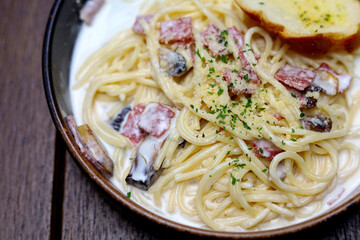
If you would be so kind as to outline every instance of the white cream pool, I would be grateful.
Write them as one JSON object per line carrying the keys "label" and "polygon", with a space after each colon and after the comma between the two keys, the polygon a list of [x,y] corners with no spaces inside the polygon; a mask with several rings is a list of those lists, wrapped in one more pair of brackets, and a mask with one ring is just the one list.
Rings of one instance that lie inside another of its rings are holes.
{"label": "white cream pool", "polygon": [[[82,110],[86,88],[86,86],[74,91],[71,87],[75,81],[75,74],[89,56],[104,45],[111,38],[120,31],[131,28],[136,16],[138,15],[140,7],[144,0],[106,0],[106,2],[96,16],[91,26],[83,25],[80,31],[74,48],[71,65],[70,80],[70,92],[73,112],[77,125],[83,124],[82,114]],[[337,179],[334,182],[325,193],[322,193],[323,199],[322,210],[315,215],[318,215],[330,209],[330,206],[326,203],[335,198],[342,192],[341,196],[331,207],[338,204],[357,189],[359,192],[360,180],[360,169],[359,167],[354,175],[344,181]],[[169,214],[165,212],[165,205],[160,208],[151,204],[148,206],[143,206],[150,210],[176,222],[192,226],[203,228],[207,228],[205,225],[179,213]],[[259,225],[255,230],[271,229],[293,224],[306,220],[306,218],[288,220],[284,218],[278,218],[268,223]],[[352,92],[360,88],[360,79],[357,77],[354,81]],[[355,62],[356,66],[356,75],[360,77],[360,58],[358,57]],[[117,186],[122,193],[126,194],[126,190],[122,188],[120,183],[113,178],[112,181],[115,186]],[[113,150],[111,146],[104,144],[111,157]],[[360,126],[360,114],[358,113],[356,119],[358,119],[356,124]],[[347,154],[342,154],[343,159]],[[358,140],[357,145],[360,145]]]}

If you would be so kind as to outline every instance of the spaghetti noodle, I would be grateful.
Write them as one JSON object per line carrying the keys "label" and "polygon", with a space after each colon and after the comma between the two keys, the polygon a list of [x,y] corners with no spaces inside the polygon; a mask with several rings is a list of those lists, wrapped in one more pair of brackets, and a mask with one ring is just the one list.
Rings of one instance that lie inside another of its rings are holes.
{"label": "spaghetti noodle", "polygon": [[[147,19],[138,20],[144,34],[138,34],[131,30],[121,32],[88,59],[77,73],[74,89],[85,88],[86,93],[83,109],[84,120],[101,140],[115,147],[112,158],[115,164],[114,179],[119,181],[134,201],[151,208],[163,205],[169,213],[179,211],[196,222],[202,222],[212,229],[229,231],[261,228],[262,224],[277,218],[295,219],[313,215],[318,211],[328,189],[332,189],[337,182],[354,174],[359,165],[359,148],[351,140],[358,137],[358,131],[354,130],[352,125],[360,100],[352,97],[349,91],[332,95],[326,94],[322,91],[298,91],[281,82],[276,76],[287,65],[301,69],[317,69],[324,63],[334,71],[354,77],[353,55],[343,52],[336,52],[320,58],[310,58],[294,52],[261,28],[247,23],[245,14],[230,0],[195,0],[187,1],[174,0],[157,2],[149,1],[142,14],[153,14]],[[155,102],[177,109],[176,127],[170,129],[167,137],[157,155],[154,164],[154,170],[164,170],[147,192],[138,189],[125,182],[136,148],[131,141],[108,123],[125,106],[136,106]],[[185,44],[162,38],[161,23],[183,18],[192,18],[192,38]],[[161,62],[161,49],[183,55],[190,50],[186,71],[182,76],[172,76]],[[308,116],[310,121],[320,121],[324,126],[321,133],[307,127],[304,122]],[[102,117],[97,110],[100,105],[112,106]],[[303,104],[309,97],[317,105],[307,109]],[[340,151],[346,151],[350,157],[339,163]],[[206,35],[211,27],[219,32],[211,37]],[[212,49],[215,45],[224,47],[215,53]],[[184,148],[178,146],[182,139],[187,140]]]}

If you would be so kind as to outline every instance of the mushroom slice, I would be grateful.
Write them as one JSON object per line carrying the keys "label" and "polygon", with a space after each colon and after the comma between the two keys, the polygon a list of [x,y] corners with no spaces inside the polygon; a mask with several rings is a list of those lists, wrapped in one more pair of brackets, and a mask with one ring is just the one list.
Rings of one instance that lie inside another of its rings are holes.
{"label": "mushroom slice", "polygon": [[332,127],[332,121],[330,118],[316,115],[312,117],[304,117],[304,118],[300,120],[302,125],[304,128],[312,131],[321,132],[330,132]]}
{"label": "mushroom slice", "polygon": [[87,124],[83,125],[78,128],[76,126],[75,121],[73,116],[70,115],[65,118],[65,120],[70,130],[70,131],[74,138],[76,145],[79,147],[80,151],[87,160],[106,178],[108,179],[112,176],[113,168],[113,162],[108,156]]}
{"label": "mushroom slice", "polygon": [[162,146],[165,141],[167,136],[165,137],[158,138],[148,135],[140,144],[135,155],[130,171],[128,175],[125,180],[126,180],[127,184],[132,185],[138,188],[143,190],[147,190],[152,184],[160,175],[163,169],[156,170],[154,166],[156,158]]}
{"label": "mushroom slice", "polygon": [[126,106],[128,107],[123,108],[114,118],[111,123],[111,127],[112,126],[114,130],[119,131],[121,127],[122,124],[128,115],[131,111],[131,106]]}
{"label": "mushroom slice", "polygon": [[91,158],[88,159],[91,164],[98,170],[107,178],[111,178],[113,171],[113,163],[112,161],[107,154],[88,125],[86,124],[85,124],[78,127],[79,134],[81,135],[83,143],[86,149],[90,154]]}
{"label": "mushroom slice", "polygon": [[180,76],[187,72],[188,71],[187,62],[186,58],[181,54],[163,47],[159,49],[160,68],[161,67],[168,75],[173,76]]}

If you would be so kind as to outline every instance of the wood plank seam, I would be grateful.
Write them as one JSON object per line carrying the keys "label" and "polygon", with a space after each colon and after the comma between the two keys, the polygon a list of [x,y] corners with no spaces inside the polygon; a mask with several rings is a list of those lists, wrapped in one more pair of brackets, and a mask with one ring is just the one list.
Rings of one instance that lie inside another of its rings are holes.
{"label": "wood plank seam", "polygon": [[60,134],[61,133],[56,132],[55,147],[54,165],[53,182],[52,200],[51,209],[51,219],[50,236],[50,240],[58,240],[62,239],[62,230],[63,208],[64,193],[65,171],[65,166],[66,146]]}

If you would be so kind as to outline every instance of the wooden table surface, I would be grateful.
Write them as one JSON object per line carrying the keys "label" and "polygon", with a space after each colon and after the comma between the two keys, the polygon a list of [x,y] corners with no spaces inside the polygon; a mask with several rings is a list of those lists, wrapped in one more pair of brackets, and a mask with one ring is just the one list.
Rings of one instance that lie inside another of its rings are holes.
{"label": "wooden table surface", "polygon": [[[0,166],[0,239],[163,239],[197,239],[186,234],[178,233],[152,223],[130,212],[126,209],[117,209],[77,166],[68,153],[61,138],[57,134],[49,113],[43,92],[41,66],[42,43],[46,23],[53,1],[47,0],[0,0],[0,121],[0,149],[1,153]],[[280,239],[360,239],[360,206],[352,206],[350,210],[314,228],[292,235],[283,237]]]}

